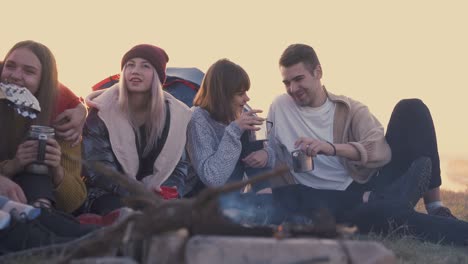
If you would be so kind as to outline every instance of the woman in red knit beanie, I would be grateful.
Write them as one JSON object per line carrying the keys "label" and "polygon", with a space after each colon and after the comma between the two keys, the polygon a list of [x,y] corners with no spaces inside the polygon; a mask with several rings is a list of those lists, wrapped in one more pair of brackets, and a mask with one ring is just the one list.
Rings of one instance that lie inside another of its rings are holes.
{"label": "woman in red knit beanie", "polygon": [[[154,45],[142,44],[134,47],[125,53],[121,61],[121,77],[119,82],[106,90],[102,90],[91,93],[87,98],[86,103],[91,108],[84,127],[83,136],[84,147],[83,156],[87,161],[100,161],[116,170],[141,183],[148,189],[162,195],[167,198],[175,198],[183,195],[188,166],[185,157],[186,128],[191,116],[191,112],[187,106],[161,89],[166,77],[166,67],[169,57],[164,50]],[[88,188],[88,197],[84,211],[103,215],[122,206],[120,199],[126,195],[126,191],[118,185],[106,180],[96,171],[86,168],[86,181]]]}

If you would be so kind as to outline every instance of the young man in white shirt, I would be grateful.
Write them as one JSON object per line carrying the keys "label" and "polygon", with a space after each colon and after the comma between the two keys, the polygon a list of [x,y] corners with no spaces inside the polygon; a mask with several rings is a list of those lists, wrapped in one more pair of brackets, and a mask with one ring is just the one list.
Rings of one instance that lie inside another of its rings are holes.
{"label": "young man in white shirt", "polygon": [[280,70],[287,93],[277,97],[271,105],[267,119],[271,127],[268,133],[269,144],[274,148],[279,162],[284,162],[292,167],[291,152],[299,148],[314,160],[315,169],[307,172],[296,172],[292,169],[285,179],[289,186],[274,189],[273,194],[287,207],[295,211],[310,210],[325,207],[338,217],[351,208],[370,201],[379,201],[382,206],[400,205],[414,207],[420,198],[424,197],[427,213],[456,219],[440,200],[440,164],[434,127],[431,115],[425,104],[420,99],[409,99],[400,101],[394,110],[385,135],[383,127],[365,105],[348,97],[335,95],[327,91],[321,82],[322,68],[315,52],[312,47],[302,44],[289,45],[280,58]]}

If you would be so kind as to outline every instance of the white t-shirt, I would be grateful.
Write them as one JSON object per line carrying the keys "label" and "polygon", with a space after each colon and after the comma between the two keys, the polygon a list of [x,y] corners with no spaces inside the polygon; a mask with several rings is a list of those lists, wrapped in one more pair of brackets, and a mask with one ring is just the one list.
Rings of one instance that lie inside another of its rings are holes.
{"label": "white t-shirt", "polygon": [[[300,137],[308,137],[326,141],[333,142],[333,122],[335,110],[335,103],[327,99],[327,101],[321,106],[316,108],[308,107],[298,107],[289,95],[285,94],[277,98],[270,108],[268,121],[273,122],[271,134],[273,138],[270,139],[274,145],[279,145],[280,148],[275,148],[276,151],[283,150],[284,153],[277,158],[284,160],[291,165],[290,153],[294,150],[294,142]],[[314,170],[309,172],[301,173],[291,172],[297,182],[307,186],[320,189],[344,190],[350,185],[353,180],[344,166],[336,156],[317,155],[314,159]]]}

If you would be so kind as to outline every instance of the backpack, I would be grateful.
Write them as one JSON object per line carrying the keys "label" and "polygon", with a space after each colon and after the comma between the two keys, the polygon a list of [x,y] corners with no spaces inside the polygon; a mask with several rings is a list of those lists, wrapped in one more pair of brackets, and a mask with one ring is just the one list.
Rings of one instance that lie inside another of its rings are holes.
{"label": "backpack", "polygon": [[[184,103],[189,107],[192,107],[194,98],[196,94],[200,87],[202,79],[203,79],[204,73],[197,68],[187,68],[169,67],[166,71],[166,80],[163,86],[164,91],[168,92],[176,98]],[[92,90],[94,91],[111,87],[113,85],[118,82],[120,78],[120,74],[116,74],[106,78],[92,86]]]}

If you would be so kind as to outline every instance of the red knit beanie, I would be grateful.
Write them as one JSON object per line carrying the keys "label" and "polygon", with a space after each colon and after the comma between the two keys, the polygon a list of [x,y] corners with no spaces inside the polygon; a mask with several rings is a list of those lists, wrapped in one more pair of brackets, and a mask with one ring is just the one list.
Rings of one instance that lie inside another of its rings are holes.
{"label": "red knit beanie", "polygon": [[166,77],[166,64],[169,60],[168,56],[164,50],[156,46],[148,44],[141,44],[134,47],[127,52],[123,57],[121,61],[121,70],[127,62],[127,61],[133,58],[141,58],[147,60],[155,68],[158,75],[161,83],[164,84]]}

